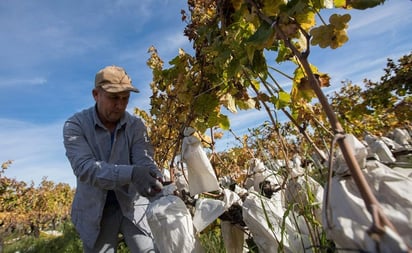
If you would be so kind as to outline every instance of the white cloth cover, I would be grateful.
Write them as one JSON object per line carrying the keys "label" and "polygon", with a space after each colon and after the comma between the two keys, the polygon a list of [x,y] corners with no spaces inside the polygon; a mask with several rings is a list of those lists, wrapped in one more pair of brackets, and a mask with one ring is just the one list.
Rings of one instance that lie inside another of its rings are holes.
{"label": "white cloth cover", "polygon": [[[347,134],[345,137],[347,140],[351,148],[356,160],[361,168],[364,168],[366,160],[368,153],[367,149],[364,144],[361,143],[357,138],[350,134]],[[340,148],[337,152],[337,154],[333,165],[334,165],[333,169],[337,175],[342,175],[340,176],[348,175],[350,174],[350,170],[342,154]]]}
{"label": "white cloth cover", "polygon": [[[354,182],[352,177],[341,177],[338,175],[333,177],[330,192],[329,207],[324,201],[323,219],[322,223],[328,237],[336,243],[338,249],[343,248],[369,252],[378,252],[376,242],[368,235],[367,230],[372,226],[372,219],[370,214],[366,208],[357,186]],[[385,215],[391,222],[397,230],[398,234],[395,233],[388,228],[385,228],[386,232],[379,245],[381,253],[386,252],[406,252],[406,247],[405,243],[412,248],[412,179],[403,175],[381,163],[377,161],[368,161],[365,168],[362,171],[373,193],[376,197]]]}
{"label": "white cloth cover", "polygon": [[235,225],[233,224],[229,221],[223,221],[222,219],[221,224],[221,232],[223,239],[225,248],[227,253],[243,253],[244,238],[245,236],[244,232],[239,228]]}
{"label": "white cloth cover", "polygon": [[[300,217],[296,216],[291,210],[288,216],[284,218],[285,213],[285,209],[281,206],[280,202],[276,203],[272,201],[274,199],[269,199],[254,192],[250,192],[248,196],[242,205],[243,219],[253,236],[254,241],[258,247],[259,252],[268,253],[278,252],[278,251],[281,240],[283,244],[283,252],[289,253],[310,252],[312,251],[309,249],[305,250],[305,248],[310,248],[310,241],[308,235],[303,231],[308,231],[307,227]],[[282,234],[282,225],[284,219],[285,225],[285,230]],[[275,195],[281,193],[276,191]],[[294,224],[293,219],[298,222]]]}
{"label": "white cloth cover", "polygon": [[253,184],[254,190],[259,191],[259,184],[266,180],[270,182],[273,186],[279,185],[282,183],[280,177],[277,177],[274,172],[268,169],[260,159],[254,158],[249,161],[249,175],[253,175]]}
{"label": "white cloth cover", "polygon": [[192,135],[195,129],[191,128],[186,128],[184,132],[184,136],[182,147],[182,160],[186,163],[188,171],[188,177],[189,191],[192,196],[205,192],[218,191],[220,188],[215,174],[212,166],[204,150],[202,149],[200,140]]}
{"label": "white cloth cover", "polygon": [[[313,205],[314,214],[317,221],[322,222],[322,207],[324,192],[322,185],[321,185],[310,176],[301,175],[301,176],[294,178],[289,179],[286,185],[285,194],[285,202],[288,204],[295,203],[299,203],[299,206]],[[309,197],[308,195],[309,191],[312,195]]]}
{"label": "white cloth cover", "polygon": [[393,130],[393,135],[392,139],[400,145],[405,148],[412,148],[412,137],[406,129],[397,128]]}
{"label": "white cloth cover", "polygon": [[[189,188],[188,183],[182,171],[183,170],[178,169],[175,171],[174,178],[174,182],[176,186],[178,191],[182,192],[183,190],[187,192],[189,191]],[[186,175],[187,174],[187,170],[185,170]]]}
{"label": "white cloth cover", "polygon": [[242,205],[242,201],[238,194],[228,189],[223,189],[224,199],[223,197],[224,207],[225,211],[229,209],[233,204],[237,203],[240,205]]}
{"label": "white cloth cover", "polygon": [[388,137],[383,136],[381,137],[380,138],[390,150],[394,152],[404,149],[405,148],[394,140]]}
{"label": "white cloth cover", "polygon": [[197,233],[199,233],[202,231],[209,225],[214,221],[221,215],[224,213],[225,209],[225,202],[218,200],[206,198],[201,198],[196,201],[195,210],[195,212],[193,218],[193,224],[195,228]]}
{"label": "white cloth cover", "polygon": [[179,197],[172,195],[166,195],[168,196],[163,196],[156,200],[151,202],[147,210],[147,219],[156,243],[161,253],[173,253],[177,252],[188,253],[195,253],[200,251],[196,248],[199,246],[194,233],[192,219],[191,215],[187,209],[185,204]]}
{"label": "white cloth cover", "polygon": [[[228,253],[243,253],[244,236],[244,232],[240,228],[233,224],[229,221],[221,220],[221,232],[226,251]],[[237,204],[242,205],[242,201],[238,194],[228,189],[223,190],[224,197],[223,202],[225,203],[224,210],[227,211],[233,204]]]}
{"label": "white cloth cover", "polygon": [[369,147],[370,153],[375,154],[376,154],[381,162],[386,163],[394,163],[396,160],[392,153],[390,149],[385,143],[384,141],[379,139],[376,137],[370,135],[366,135],[365,137],[365,141],[366,141]]}

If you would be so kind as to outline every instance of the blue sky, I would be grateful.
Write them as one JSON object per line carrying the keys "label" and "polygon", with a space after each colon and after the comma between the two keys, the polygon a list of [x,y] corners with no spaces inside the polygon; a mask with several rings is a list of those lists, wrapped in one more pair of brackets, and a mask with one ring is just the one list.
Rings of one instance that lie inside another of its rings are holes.
{"label": "blue sky", "polygon": [[[146,50],[154,44],[165,63],[177,55],[179,47],[190,52],[191,45],[183,35],[184,24],[181,20],[180,9],[186,9],[186,0],[87,0],[56,1],[48,0],[2,0],[0,4],[0,142],[1,146],[0,161],[13,160],[13,164],[7,171],[6,176],[37,184],[45,177],[56,182],[63,182],[75,186],[75,178],[65,156],[62,141],[62,127],[64,120],[75,112],[94,104],[91,94],[95,73],[104,66],[113,64],[123,66],[141,92],[132,95],[128,110],[137,107],[144,109],[149,109],[151,70],[145,65],[149,55]],[[330,73],[332,86],[324,91],[328,93],[339,88],[342,80],[350,80],[360,84],[365,77],[376,81],[383,73],[387,58],[396,59],[412,51],[411,15],[412,11],[412,0],[387,0],[384,5],[364,11],[344,11],[353,15],[348,28],[349,42],[337,50],[313,49],[309,59],[321,72]],[[243,134],[248,127],[253,127],[267,119],[264,112],[248,111],[231,116],[232,126],[237,134]],[[221,147],[229,147],[235,142],[228,137],[222,140]]]}

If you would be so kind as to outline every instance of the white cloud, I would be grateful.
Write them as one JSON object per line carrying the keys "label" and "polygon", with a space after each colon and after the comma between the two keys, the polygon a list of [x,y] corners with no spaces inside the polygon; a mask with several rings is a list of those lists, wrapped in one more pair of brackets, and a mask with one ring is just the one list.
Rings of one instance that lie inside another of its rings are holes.
{"label": "white cloud", "polygon": [[[169,57],[169,60],[171,60],[170,56],[171,57],[179,55],[178,54],[178,49],[181,48],[185,50],[188,50],[190,44],[187,38],[183,35],[183,31],[179,29],[179,30],[174,32],[167,35],[166,35],[157,48],[159,52],[160,56],[165,55]],[[185,52],[191,54],[190,50]]]}
{"label": "white cloud", "polygon": [[263,109],[259,110],[252,110],[244,111],[240,110],[236,113],[226,113],[227,116],[229,116],[231,124],[231,128],[233,129],[237,129],[241,132],[247,131],[247,128],[253,127],[257,125],[256,122],[260,122],[261,123],[264,121],[269,119],[267,112]]}
{"label": "white cloud", "polygon": [[6,172],[6,176],[12,178],[30,183],[32,180],[37,184],[41,183],[43,176],[55,182],[63,182],[75,186],[75,177],[71,169],[70,165],[65,156],[63,144],[62,131],[63,122],[59,122],[46,125],[38,125],[22,121],[4,119],[0,119],[0,138],[2,141],[2,151],[0,154],[0,161],[3,162],[9,160],[13,160],[12,164]]}
{"label": "white cloud", "polygon": [[20,86],[18,87],[27,86],[32,86],[43,85],[47,83],[47,79],[46,78],[38,77],[35,77],[28,79],[14,78],[2,80],[2,82],[0,82],[0,87],[4,88],[5,87]]}
{"label": "white cloud", "polygon": [[405,19],[409,14],[412,9],[412,4],[399,1],[394,1],[390,3],[388,1],[384,4],[364,11],[360,11],[354,10],[351,12],[349,12],[353,17],[350,23],[350,30],[357,33],[368,34],[380,33],[382,34],[386,31],[394,30],[398,25],[402,25],[402,23],[405,23]]}

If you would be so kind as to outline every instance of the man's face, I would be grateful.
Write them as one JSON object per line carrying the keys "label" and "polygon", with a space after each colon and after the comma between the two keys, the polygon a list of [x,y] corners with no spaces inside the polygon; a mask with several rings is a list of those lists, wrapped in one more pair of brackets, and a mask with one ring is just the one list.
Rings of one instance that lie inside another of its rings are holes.
{"label": "man's face", "polygon": [[93,96],[96,102],[97,106],[98,114],[103,124],[113,124],[118,122],[125,112],[129,99],[130,95],[130,91],[126,91],[117,93],[110,93],[105,91],[101,88],[95,88],[93,91]]}

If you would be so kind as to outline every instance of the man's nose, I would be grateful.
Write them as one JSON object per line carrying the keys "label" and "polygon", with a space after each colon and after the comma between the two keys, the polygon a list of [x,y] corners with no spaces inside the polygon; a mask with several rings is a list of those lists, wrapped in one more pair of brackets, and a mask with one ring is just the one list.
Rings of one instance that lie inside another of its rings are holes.
{"label": "man's nose", "polygon": [[119,109],[125,109],[127,107],[128,101],[124,100],[120,100],[116,101],[116,108]]}

